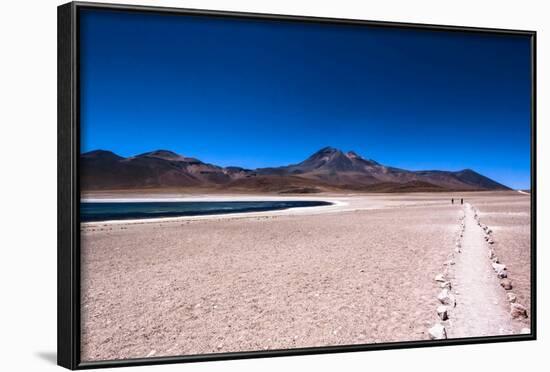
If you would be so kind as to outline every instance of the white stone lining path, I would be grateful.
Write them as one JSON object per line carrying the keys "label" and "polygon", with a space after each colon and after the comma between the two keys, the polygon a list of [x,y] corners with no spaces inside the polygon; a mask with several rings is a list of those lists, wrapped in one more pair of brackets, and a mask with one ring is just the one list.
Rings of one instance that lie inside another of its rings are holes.
{"label": "white stone lining path", "polygon": [[438,274],[435,279],[439,284],[441,289],[437,296],[440,305],[436,308],[437,320],[433,327],[429,328],[429,338],[434,339],[459,338],[530,333],[529,329],[521,328],[521,324],[513,320],[528,316],[526,309],[520,304],[516,303],[516,296],[511,291],[513,284],[509,278],[506,265],[500,262],[493,248],[494,242],[491,229],[480,221],[479,215],[476,209],[467,202],[459,219],[460,227],[456,239],[454,252],[450,253],[449,260],[445,262],[445,268],[442,274]]}

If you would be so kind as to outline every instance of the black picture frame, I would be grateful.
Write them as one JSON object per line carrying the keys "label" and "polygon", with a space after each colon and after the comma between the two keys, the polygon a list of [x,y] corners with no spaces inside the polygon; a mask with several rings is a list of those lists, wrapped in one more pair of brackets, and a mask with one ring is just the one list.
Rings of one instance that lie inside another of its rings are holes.
{"label": "black picture frame", "polygon": [[[174,8],[78,2],[71,2],[58,7],[58,252],[58,273],[57,356],[59,365],[71,369],[130,366],[267,357],[408,348],[532,340],[536,339],[536,161],[536,31],[530,31],[451,26],[312,17]],[[531,333],[506,336],[479,337],[430,341],[414,341],[374,344],[318,347],[278,350],[195,355],[86,362],[80,361],[80,228],[79,205],[80,201],[79,172],[79,148],[80,134],[79,109],[79,13],[82,8],[129,12],[140,12],[186,16],[196,15],[264,20],[279,20],[325,24],[349,24],[375,27],[430,30],[435,31],[484,33],[529,36],[531,41],[531,247]]]}

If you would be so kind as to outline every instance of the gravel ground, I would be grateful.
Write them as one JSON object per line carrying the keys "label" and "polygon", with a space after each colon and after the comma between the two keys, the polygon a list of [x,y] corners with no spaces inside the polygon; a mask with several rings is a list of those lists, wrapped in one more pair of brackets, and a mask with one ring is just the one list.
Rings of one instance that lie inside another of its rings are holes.
{"label": "gravel ground", "polygon": [[[178,355],[417,340],[428,339],[427,330],[436,319],[438,285],[433,279],[454,248],[460,205],[451,205],[448,194],[348,196],[345,210],[323,214],[267,214],[233,217],[190,218],[142,224],[84,224],[82,230],[82,357],[84,361]],[[529,290],[528,280],[529,266],[524,259],[525,244],[521,243],[514,249],[523,249],[516,264],[513,251],[509,259],[504,252],[504,241],[519,231],[524,242],[527,227],[514,227],[515,220],[495,214],[503,229],[494,229],[503,260],[508,266],[523,301]],[[492,198],[500,198],[491,194],[471,194],[479,203],[472,203],[484,213],[492,209],[516,211],[516,195],[505,196],[514,202],[493,205]],[[521,215],[517,221],[524,224],[529,218]],[[489,216],[482,216],[488,225],[492,226]]]}
{"label": "gravel ground", "polygon": [[464,207],[464,227],[462,238],[459,238],[460,250],[452,255],[456,264],[450,266],[452,289],[456,302],[456,306],[450,306],[449,319],[446,324],[448,338],[460,338],[520,334],[525,325],[523,321],[514,319],[510,316],[510,304],[508,300],[506,291],[501,287],[499,279],[492,266],[492,262],[488,255],[491,245],[486,242],[485,238],[486,234],[475,217],[475,211],[468,202]]}
{"label": "gravel ground", "polygon": [[[517,302],[525,306],[530,314],[531,310],[531,284],[530,269],[531,265],[530,202],[529,196],[525,195],[516,198],[498,197],[472,201],[473,205],[479,210],[480,221],[490,227],[493,232],[494,243],[493,248],[500,261],[506,265],[508,270],[508,278],[512,280],[513,286],[512,292],[517,295]],[[530,327],[530,317],[522,322],[525,327]]]}

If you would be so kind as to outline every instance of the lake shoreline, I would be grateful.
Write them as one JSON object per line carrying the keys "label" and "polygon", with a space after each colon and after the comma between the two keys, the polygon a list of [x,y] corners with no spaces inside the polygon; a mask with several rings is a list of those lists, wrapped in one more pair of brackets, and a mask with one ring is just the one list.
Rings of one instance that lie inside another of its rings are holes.
{"label": "lake shoreline", "polygon": [[101,222],[174,218],[234,214],[242,214],[277,211],[298,208],[324,207],[334,205],[330,202],[317,200],[316,201],[294,200],[285,199],[278,201],[189,201],[148,201],[132,202],[128,201],[120,202],[107,201],[97,202],[82,202],[80,206],[80,216],[81,222]]}
{"label": "lake shoreline", "polygon": [[83,202],[105,203],[110,202],[128,203],[137,202],[221,202],[254,201],[313,201],[331,203],[328,205],[300,207],[296,207],[265,211],[242,212],[187,216],[169,217],[138,219],[114,220],[81,222],[82,227],[88,227],[114,225],[160,223],[165,223],[196,220],[205,220],[226,219],[283,215],[304,214],[313,214],[337,212],[344,210],[349,204],[346,197],[323,196],[325,197],[280,196],[252,194],[248,195],[197,195],[182,197],[169,194],[162,197],[155,195],[143,196],[145,195],[121,197],[111,197],[107,195],[100,198],[84,198],[80,200]]}

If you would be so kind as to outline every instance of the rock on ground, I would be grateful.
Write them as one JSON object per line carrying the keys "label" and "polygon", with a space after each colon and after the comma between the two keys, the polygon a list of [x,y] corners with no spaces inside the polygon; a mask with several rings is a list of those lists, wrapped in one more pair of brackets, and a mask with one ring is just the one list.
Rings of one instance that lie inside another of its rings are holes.
{"label": "rock on ground", "polygon": [[508,279],[503,279],[500,284],[505,290],[511,290],[512,288],[512,281]]}
{"label": "rock on ground", "polygon": [[527,312],[526,308],[522,305],[517,303],[511,303],[510,310],[510,314],[514,319],[524,317],[522,318],[527,318]]}
{"label": "rock on ground", "polygon": [[441,305],[437,307],[437,313],[441,320],[447,320],[448,318],[448,309],[446,306],[442,305]]}
{"label": "rock on ground", "polygon": [[446,288],[445,288],[438,294],[437,298],[441,303],[447,305],[451,303],[451,295],[448,289]]}
{"label": "rock on ground", "polygon": [[444,326],[440,324],[435,325],[429,329],[429,335],[431,339],[435,340],[442,339],[446,339],[447,337],[446,331]]}
{"label": "rock on ground", "polygon": [[506,270],[506,266],[503,264],[493,263],[492,266],[494,270],[494,271],[498,273],[498,272]]}

